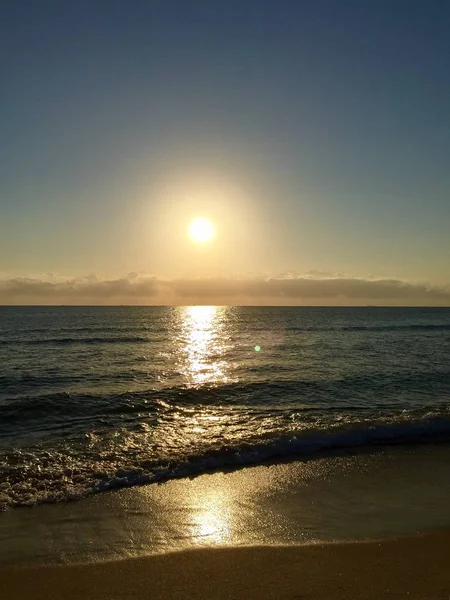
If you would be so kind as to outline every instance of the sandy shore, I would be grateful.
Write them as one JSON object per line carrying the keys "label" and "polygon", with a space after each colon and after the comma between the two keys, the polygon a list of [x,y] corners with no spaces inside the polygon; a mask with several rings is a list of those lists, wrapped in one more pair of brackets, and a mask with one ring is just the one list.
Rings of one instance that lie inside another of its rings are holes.
{"label": "sandy shore", "polygon": [[122,561],[68,566],[5,568],[0,571],[0,598],[7,600],[76,600],[212,599],[332,599],[371,598],[446,599],[450,598],[450,533],[446,532],[379,542],[351,543],[305,546],[243,547],[193,550]]}
{"label": "sandy shore", "polygon": [[450,495],[450,446],[442,445],[411,448],[392,448],[367,454],[326,457],[304,462],[298,461],[261,465],[232,472],[204,474],[193,479],[172,480],[159,485],[138,486],[95,495],[82,501],[43,505],[0,513],[0,567],[37,564],[86,563],[136,558],[206,547],[299,545],[314,542],[384,539],[413,535],[419,532],[450,530],[448,499]]}

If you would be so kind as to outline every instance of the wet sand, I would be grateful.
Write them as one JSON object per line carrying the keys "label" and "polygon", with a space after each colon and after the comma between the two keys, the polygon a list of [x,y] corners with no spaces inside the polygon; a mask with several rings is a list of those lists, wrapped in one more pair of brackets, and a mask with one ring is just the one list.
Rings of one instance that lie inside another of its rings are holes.
{"label": "wet sand", "polygon": [[0,513],[0,566],[83,563],[137,558],[204,547],[271,546],[394,538],[439,530],[450,530],[448,499],[450,495],[450,447],[446,445],[383,449],[374,453],[328,457],[304,462],[298,461],[252,467],[232,472],[204,474],[199,477],[102,493],[77,502],[43,505]]}
{"label": "wet sand", "polygon": [[82,565],[5,568],[0,571],[0,598],[11,600],[81,600],[210,599],[298,599],[404,598],[425,600],[450,598],[450,533],[443,532],[379,542],[342,543],[302,546],[245,547],[191,550],[144,558]]}
{"label": "wet sand", "polygon": [[448,503],[450,488],[450,447],[444,446],[403,449],[393,448],[362,455],[326,457],[312,461],[270,464],[228,473],[207,474],[194,478],[100,494],[82,501],[7,511],[0,519],[0,600],[65,600],[226,599],[291,599],[414,598],[422,600],[450,598],[450,533]]}

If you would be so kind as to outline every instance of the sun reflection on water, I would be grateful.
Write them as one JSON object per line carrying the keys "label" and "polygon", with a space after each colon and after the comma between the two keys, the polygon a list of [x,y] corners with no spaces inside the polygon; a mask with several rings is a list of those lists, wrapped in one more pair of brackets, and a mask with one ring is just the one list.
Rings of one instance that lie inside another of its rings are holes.
{"label": "sun reflection on water", "polygon": [[216,383],[228,381],[227,373],[229,365],[224,358],[224,353],[227,349],[224,327],[225,308],[212,306],[192,306],[180,308],[182,333],[181,340],[181,372],[190,384]]}

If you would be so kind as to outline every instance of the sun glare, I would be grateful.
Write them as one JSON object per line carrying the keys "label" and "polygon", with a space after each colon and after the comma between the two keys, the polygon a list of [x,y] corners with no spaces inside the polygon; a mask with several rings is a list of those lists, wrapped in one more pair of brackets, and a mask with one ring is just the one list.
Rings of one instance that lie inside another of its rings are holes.
{"label": "sun glare", "polygon": [[209,219],[203,218],[197,218],[190,223],[189,228],[189,235],[191,239],[195,242],[199,243],[203,243],[211,241],[214,236],[214,227],[212,223]]}

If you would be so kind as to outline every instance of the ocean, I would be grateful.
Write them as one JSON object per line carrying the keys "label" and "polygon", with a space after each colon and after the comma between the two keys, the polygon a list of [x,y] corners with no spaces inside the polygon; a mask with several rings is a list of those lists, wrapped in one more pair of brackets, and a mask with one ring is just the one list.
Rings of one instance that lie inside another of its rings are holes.
{"label": "ocean", "polygon": [[385,447],[447,442],[450,438],[450,308],[193,307],[0,307],[0,507],[5,510],[45,503],[76,500],[114,488],[136,486],[278,460],[319,458],[325,454]]}

